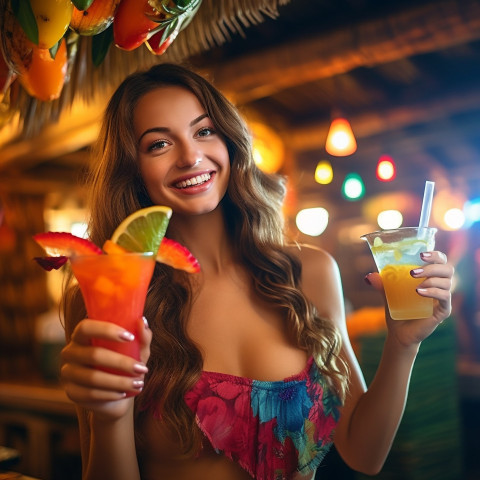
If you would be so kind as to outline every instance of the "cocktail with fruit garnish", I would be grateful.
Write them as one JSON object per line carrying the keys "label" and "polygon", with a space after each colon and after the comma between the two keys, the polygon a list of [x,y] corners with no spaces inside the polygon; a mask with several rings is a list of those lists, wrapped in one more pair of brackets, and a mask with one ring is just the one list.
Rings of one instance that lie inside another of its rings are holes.
{"label": "cocktail with fruit garnish", "polygon": [[140,348],[137,340],[138,336],[139,321],[142,317],[146,296],[156,261],[193,273],[199,271],[199,264],[186,248],[170,239],[164,237],[172,211],[169,207],[155,206],[137,211],[125,219],[115,231],[111,239],[105,242],[103,250],[88,240],[63,232],[51,232],[38,234],[33,237],[46,251],[49,256],[36,259],[45,269],[60,268],[68,259],[81,291],[89,318],[111,322],[121,326],[134,335],[136,340],[129,342],[117,342],[100,339],[95,339],[94,343],[140,360]]}

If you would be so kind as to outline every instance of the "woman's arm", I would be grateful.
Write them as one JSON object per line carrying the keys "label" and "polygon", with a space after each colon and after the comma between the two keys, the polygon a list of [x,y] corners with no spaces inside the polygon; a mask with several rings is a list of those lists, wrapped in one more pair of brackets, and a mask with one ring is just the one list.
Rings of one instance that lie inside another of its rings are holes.
{"label": "woman's arm", "polygon": [[[76,405],[80,433],[82,462],[82,479],[87,480],[140,480],[135,444],[134,425],[134,397],[127,397],[127,393],[135,395],[141,392],[146,371],[145,363],[148,358],[151,333],[148,329],[141,329],[142,362],[109,350],[91,345],[92,338],[101,338],[120,341],[130,341],[131,337],[121,328],[111,323],[85,319],[78,324],[71,336],[70,340],[62,352],[63,363],[61,377],[67,395]],[[99,369],[99,367],[120,370],[125,375],[116,375]]]}
{"label": "woman's arm", "polygon": [[[421,286],[427,289],[422,294],[438,299],[432,318],[412,321],[395,321],[390,318],[387,311],[387,324],[388,330],[383,353],[376,374],[367,391],[363,376],[349,340],[346,326],[343,296],[340,276],[336,262],[325,252],[303,247],[300,256],[303,266],[302,284],[305,294],[316,306],[321,316],[334,322],[341,332],[343,343],[341,355],[348,364],[350,371],[349,388],[335,435],[335,445],[345,462],[354,469],[369,474],[379,473],[387,456],[402,417],[407,396],[411,372],[421,341],[433,332],[437,325],[450,314],[450,290],[453,268],[447,264],[444,254],[433,252],[429,260],[429,264],[421,275],[427,278]],[[381,291],[381,281],[377,273],[369,276],[372,284]]]}

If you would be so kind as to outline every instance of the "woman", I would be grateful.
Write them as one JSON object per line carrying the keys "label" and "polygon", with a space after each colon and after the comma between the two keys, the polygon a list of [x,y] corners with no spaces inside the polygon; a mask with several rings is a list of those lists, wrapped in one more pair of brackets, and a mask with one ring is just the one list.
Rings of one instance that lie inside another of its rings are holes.
{"label": "woman", "polygon": [[[65,299],[67,344],[63,352],[62,380],[67,393],[77,406],[82,444],[83,479],[244,479],[311,478],[332,441],[349,466],[371,475],[381,470],[403,412],[411,370],[420,344],[450,313],[450,288],[453,271],[442,252],[429,252],[424,258],[428,265],[417,276],[424,278],[419,294],[436,299],[432,318],[405,322],[393,321],[387,316],[388,333],[379,370],[368,391],[346,333],[340,276],[335,261],[323,250],[285,243],[280,212],[284,193],[283,181],[261,173],[254,165],[248,131],[235,108],[207,81],[181,66],[164,64],[128,77],[114,94],[108,106],[98,147],[96,168],[91,180],[91,239],[98,244],[109,238],[120,221],[137,209],[154,204],[167,205],[174,210],[166,236],[184,244],[200,261],[202,272],[192,276],[157,264],[144,313],[150,324],[142,330],[142,363],[91,344],[94,337],[129,342],[131,335],[118,326],[87,318],[78,290],[72,290]],[[97,368],[114,366],[124,372],[124,376],[107,373]],[[382,290],[378,274],[369,274],[370,283]]]}

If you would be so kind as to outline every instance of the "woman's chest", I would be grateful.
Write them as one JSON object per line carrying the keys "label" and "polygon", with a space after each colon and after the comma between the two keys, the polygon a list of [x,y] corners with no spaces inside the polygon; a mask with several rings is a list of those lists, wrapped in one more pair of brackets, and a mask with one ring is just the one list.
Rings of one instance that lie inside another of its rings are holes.
{"label": "woman's chest", "polygon": [[188,334],[201,350],[204,358],[204,370],[214,371],[263,380],[274,380],[284,378],[297,373],[304,368],[308,354],[298,348],[289,336],[285,312],[276,305],[259,296],[248,278],[231,278],[227,277],[217,281],[206,281],[196,296],[188,323]]}

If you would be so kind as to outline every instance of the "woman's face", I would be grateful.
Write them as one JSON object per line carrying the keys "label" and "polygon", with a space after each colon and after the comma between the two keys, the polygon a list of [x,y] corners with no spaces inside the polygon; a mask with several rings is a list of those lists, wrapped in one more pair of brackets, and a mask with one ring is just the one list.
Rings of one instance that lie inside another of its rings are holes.
{"label": "woman's face", "polygon": [[215,209],[225,194],[228,184],[230,172],[229,157],[225,141],[215,128],[211,120],[194,94],[181,87],[170,86],[156,89],[143,96],[138,103],[134,112],[134,125],[140,170],[149,195],[154,204],[170,206],[174,212],[187,215],[207,213]]}

